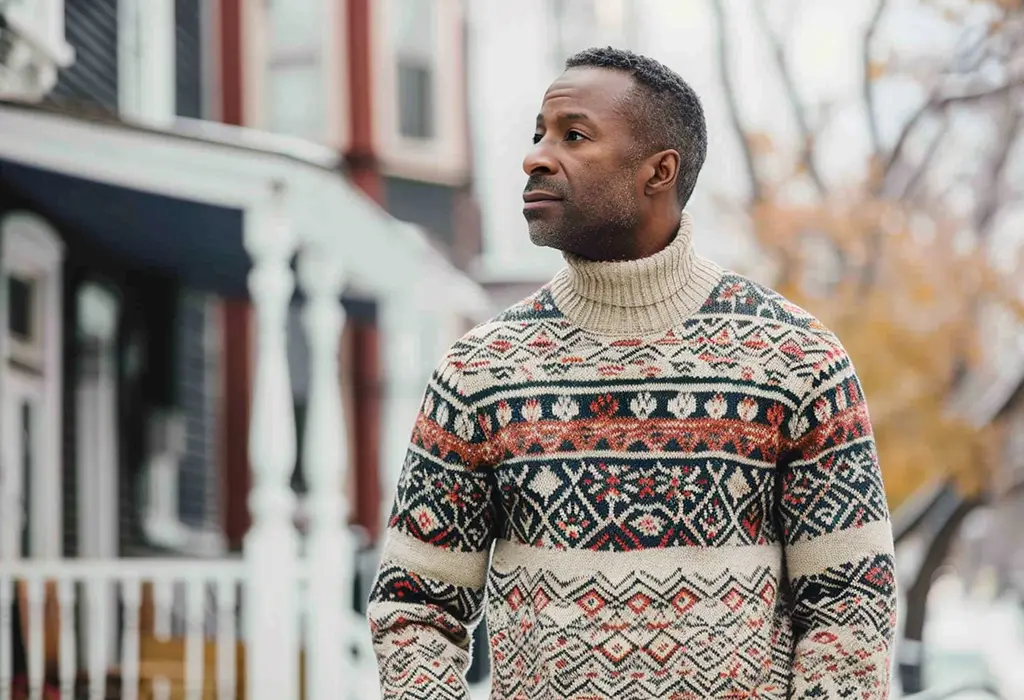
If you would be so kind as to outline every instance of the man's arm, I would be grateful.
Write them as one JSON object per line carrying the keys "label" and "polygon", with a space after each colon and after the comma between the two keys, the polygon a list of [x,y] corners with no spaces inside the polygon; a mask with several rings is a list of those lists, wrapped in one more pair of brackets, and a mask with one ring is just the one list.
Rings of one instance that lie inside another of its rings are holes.
{"label": "man's arm", "polygon": [[485,468],[486,427],[461,391],[461,373],[448,357],[431,378],[415,427],[397,488],[378,574],[370,596],[368,616],[379,669],[382,695],[385,700],[467,700],[466,679],[472,630],[481,617],[494,521],[491,472]]}
{"label": "man's arm", "polygon": [[788,428],[788,455],[781,464],[780,512],[792,605],[794,662],[790,692],[791,699],[839,700],[887,700],[889,691],[891,658],[896,616],[894,552],[890,518],[865,398],[849,357],[833,337],[834,346],[818,367]]}

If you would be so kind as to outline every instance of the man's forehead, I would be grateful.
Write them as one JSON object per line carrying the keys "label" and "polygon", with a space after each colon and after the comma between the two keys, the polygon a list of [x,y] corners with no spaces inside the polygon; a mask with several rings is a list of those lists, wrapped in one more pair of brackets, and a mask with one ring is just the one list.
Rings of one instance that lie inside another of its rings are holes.
{"label": "man's forehead", "polygon": [[552,83],[545,93],[541,111],[570,109],[577,112],[602,113],[610,111],[621,104],[634,85],[632,76],[624,71],[594,68],[574,68],[568,70]]}

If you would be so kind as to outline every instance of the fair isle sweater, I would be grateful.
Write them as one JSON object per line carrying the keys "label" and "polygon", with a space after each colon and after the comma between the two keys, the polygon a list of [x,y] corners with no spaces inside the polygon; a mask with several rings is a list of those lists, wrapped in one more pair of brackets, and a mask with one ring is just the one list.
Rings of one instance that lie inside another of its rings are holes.
{"label": "fair isle sweater", "polygon": [[568,267],[534,295],[454,343],[429,382],[402,470],[369,613],[384,699],[464,700],[471,633],[486,609],[492,665],[491,700],[886,699],[896,610],[891,526],[865,399],[850,359],[835,336],[804,311],[773,292],[694,254],[690,216],[684,214],[681,230],[669,248],[643,260],[600,264],[566,256]]}

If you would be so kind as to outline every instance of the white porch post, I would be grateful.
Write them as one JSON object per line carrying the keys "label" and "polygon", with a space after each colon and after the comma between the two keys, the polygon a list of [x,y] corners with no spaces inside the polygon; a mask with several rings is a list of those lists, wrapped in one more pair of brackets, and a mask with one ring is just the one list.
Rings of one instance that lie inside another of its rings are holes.
{"label": "white porch post", "polygon": [[253,521],[243,546],[248,567],[245,600],[248,697],[252,700],[285,700],[298,696],[297,535],[292,520],[295,499],[289,483],[296,456],[295,423],[286,349],[286,313],[295,286],[290,266],[296,247],[296,236],[283,210],[284,191],[275,190],[270,209],[249,210],[245,220],[245,245],[254,265],[249,277],[249,288],[254,304],[257,323],[257,352],[249,440],[252,486],[249,503]]}
{"label": "white porch post", "polygon": [[[118,490],[117,413],[116,338],[119,302],[114,294],[91,282],[78,293],[78,324],[83,340],[76,393],[77,413],[78,500],[79,556],[83,558],[110,559],[118,556]],[[105,593],[102,606],[98,609],[88,606],[83,610],[83,632],[80,640],[97,644],[97,635],[91,633],[103,629],[102,621],[116,619],[117,595],[111,586]],[[106,625],[106,658],[117,658],[117,630],[112,626]]]}
{"label": "white porch post", "polygon": [[344,314],[340,301],[343,279],[342,267],[335,252],[318,240],[305,246],[300,253],[298,270],[302,287],[306,295],[304,318],[309,350],[310,381],[304,447],[304,470],[309,488],[307,499],[310,521],[307,549],[307,563],[309,574],[309,610],[307,618],[307,675],[310,700],[326,700],[343,697],[346,684],[352,687],[349,647],[352,630],[351,598],[354,548],[347,526],[349,507],[343,492],[345,432],[340,391],[338,353]]}

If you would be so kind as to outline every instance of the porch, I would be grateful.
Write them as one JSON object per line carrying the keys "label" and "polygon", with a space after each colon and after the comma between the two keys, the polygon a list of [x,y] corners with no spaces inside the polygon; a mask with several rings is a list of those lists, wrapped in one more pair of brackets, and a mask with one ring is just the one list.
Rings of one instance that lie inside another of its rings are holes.
{"label": "porch", "polygon": [[[21,105],[1,104],[0,109],[0,172],[31,198],[47,200],[62,222],[70,221],[97,243],[116,251],[139,269],[163,271],[213,293],[248,294],[256,318],[255,357],[248,445],[251,480],[249,504],[252,520],[240,559],[117,559],[99,552],[82,559],[61,559],[60,520],[46,504],[60,501],[59,446],[35,439],[36,454],[46,474],[23,508],[38,530],[26,558],[21,557],[22,505],[15,478],[0,482],[0,698],[11,698],[15,660],[11,652],[17,637],[24,643],[28,697],[43,698],[46,686],[57,686],[61,697],[314,698],[376,696],[376,672],[365,624],[351,599],[357,564],[355,535],[345,526],[350,508],[344,497],[347,440],[339,383],[339,342],[345,321],[341,293],[379,300],[382,306],[388,351],[400,367],[385,388],[383,462],[392,461],[406,438],[422,387],[421,369],[400,361],[409,348],[423,343],[422,330],[447,312],[473,318],[486,314],[486,299],[477,287],[432,252],[422,233],[387,216],[350,187],[338,173],[335,153],[308,144],[210,124],[182,123],[172,131],[153,131],[110,122],[94,122]],[[289,307],[300,298],[309,365],[302,465],[308,489],[304,499],[305,533],[295,529],[296,498],[288,483],[296,462],[297,440],[287,334]],[[1,459],[5,477],[20,472],[17,418],[4,408]],[[46,382],[36,404],[39,419],[60,421],[60,367],[56,386]],[[96,422],[82,428],[99,429],[112,413],[109,392],[96,391],[86,397]],[[101,477],[113,456],[112,446],[95,440],[84,447]],[[0,356],[6,369],[16,350],[3,333]],[[12,372],[0,372],[0,397],[13,389]],[[98,207],[99,199],[122,202],[114,210]],[[93,319],[98,337],[104,329],[102,313]],[[51,344],[61,328],[47,324]]]}

